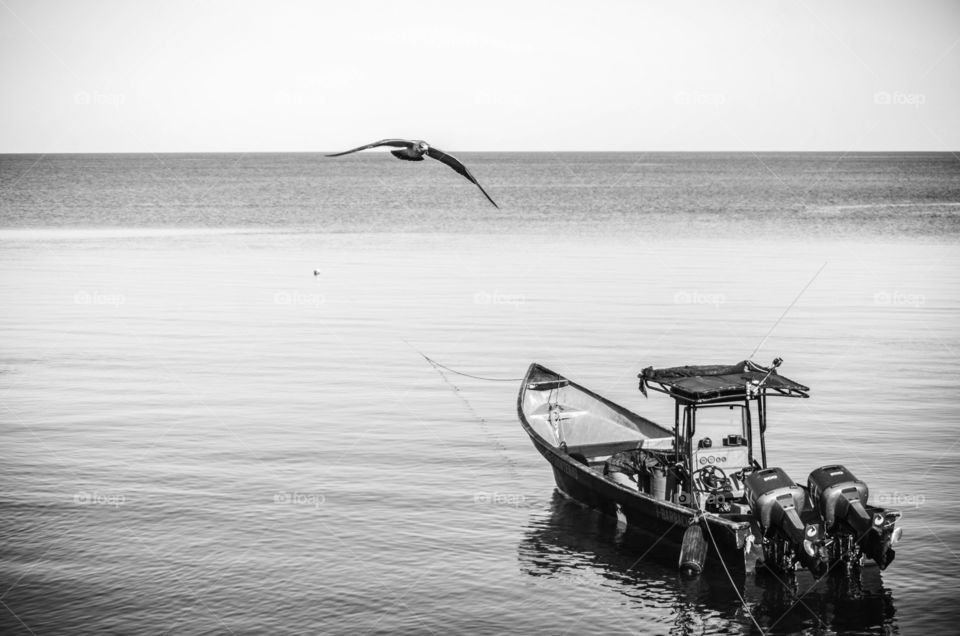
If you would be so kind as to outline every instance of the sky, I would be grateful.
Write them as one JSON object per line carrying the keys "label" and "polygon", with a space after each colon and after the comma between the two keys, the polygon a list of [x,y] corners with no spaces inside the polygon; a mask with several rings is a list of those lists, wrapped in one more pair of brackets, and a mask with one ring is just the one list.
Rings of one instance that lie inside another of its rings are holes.
{"label": "sky", "polygon": [[322,152],[340,150],[388,137],[421,138],[451,151],[955,151],[960,149],[960,4],[957,0],[639,1],[524,1],[443,2],[358,0],[327,2],[258,1],[0,0],[0,153],[111,152]]}

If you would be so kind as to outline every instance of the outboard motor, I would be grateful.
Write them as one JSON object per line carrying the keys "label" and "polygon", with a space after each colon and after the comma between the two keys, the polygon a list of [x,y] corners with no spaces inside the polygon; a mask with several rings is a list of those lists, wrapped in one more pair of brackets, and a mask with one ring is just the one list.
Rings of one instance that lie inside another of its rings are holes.
{"label": "outboard motor", "polygon": [[869,491],[867,485],[858,479],[844,467],[840,465],[830,465],[816,469],[809,475],[808,484],[811,497],[818,506],[827,532],[837,531],[839,523],[845,523],[854,531],[857,536],[861,536],[871,529],[873,525],[871,517],[866,510]]}
{"label": "outboard motor", "polygon": [[745,477],[744,486],[747,499],[764,534],[763,546],[766,565],[785,571],[793,571],[800,563],[818,575],[825,570],[826,564],[822,561],[819,548],[823,534],[819,523],[805,523],[801,517],[807,507],[807,493],[781,469],[775,467],[754,471]]}
{"label": "outboard motor", "polygon": [[815,470],[809,475],[808,486],[811,498],[817,505],[829,537],[833,542],[833,559],[859,563],[860,550],[884,569],[894,560],[895,552],[890,548],[894,540],[895,523],[899,513],[868,507],[869,488],[842,465],[828,465]]}

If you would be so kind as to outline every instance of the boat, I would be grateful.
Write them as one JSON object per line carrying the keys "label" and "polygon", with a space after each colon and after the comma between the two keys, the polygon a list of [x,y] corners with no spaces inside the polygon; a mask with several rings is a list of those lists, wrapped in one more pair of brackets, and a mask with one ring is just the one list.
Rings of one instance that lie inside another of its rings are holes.
{"label": "boat", "polygon": [[519,421],[539,453],[550,463],[558,490],[570,498],[625,522],[628,527],[656,537],[659,544],[678,552],[678,567],[686,573],[701,573],[708,562],[743,571],[751,568],[790,573],[806,569],[818,577],[830,572],[857,572],[867,559],[884,570],[895,558],[894,546],[901,540],[900,512],[869,504],[869,487],[839,463],[813,469],[805,484],[794,482],[781,467],[768,466],[766,445],[767,397],[809,398],[809,388],[777,373],[783,359],[778,358],[767,368],[747,359],[732,365],[703,365],[642,369],[638,385],[644,396],[656,391],[674,399],[674,423],[669,429],[635,413],[534,362],[521,383],[517,405]]}

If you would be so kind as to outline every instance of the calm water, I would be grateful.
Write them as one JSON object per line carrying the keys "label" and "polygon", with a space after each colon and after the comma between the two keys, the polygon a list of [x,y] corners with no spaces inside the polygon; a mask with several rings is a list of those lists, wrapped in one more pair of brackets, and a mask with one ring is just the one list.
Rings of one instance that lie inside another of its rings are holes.
{"label": "calm water", "polygon": [[[598,633],[685,634],[756,633],[750,614],[770,633],[954,633],[960,614],[959,444],[960,266],[960,163],[951,155],[506,154],[462,156],[503,209],[494,210],[476,189],[439,164],[413,165],[372,154],[331,161],[315,155],[244,155],[0,157],[0,612],[0,632],[16,634],[143,633]],[[867,570],[859,587],[799,579],[797,593],[749,576],[740,588],[747,610],[721,570],[690,582],[679,577],[672,562],[612,524],[556,494],[550,471],[515,421],[516,382],[486,382],[437,372],[418,352],[480,377],[518,378],[534,359],[652,418],[668,423],[672,410],[668,400],[636,392],[635,374],[644,366],[738,362],[762,343],[755,359],[785,358],[783,373],[812,387],[812,399],[772,401],[768,453],[797,481],[822,464],[841,461],[871,486],[871,498],[903,510],[904,539],[888,571]],[[765,340],[777,320],[808,282],[809,287]]]}

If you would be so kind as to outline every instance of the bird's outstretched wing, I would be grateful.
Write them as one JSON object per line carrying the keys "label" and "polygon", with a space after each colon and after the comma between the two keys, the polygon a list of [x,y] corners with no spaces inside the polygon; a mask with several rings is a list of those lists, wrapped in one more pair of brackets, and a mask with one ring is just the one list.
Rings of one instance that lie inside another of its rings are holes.
{"label": "bird's outstretched wing", "polygon": [[379,141],[372,143],[346,151],[338,153],[325,155],[328,157],[336,157],[380,146],[403,147],[409,148],[414,146],[414,142],[402,139],[384,139]]}
{"label": "bird's outstretched wing", "polygon": [[430,146],[427,150],[427,154],[431,157],[447,165],[476,185],[486,197],[495,207],[499,209],[499,207],[496,203],[484,189],[470,172],[464,164],[454,157],[434,147]]}

